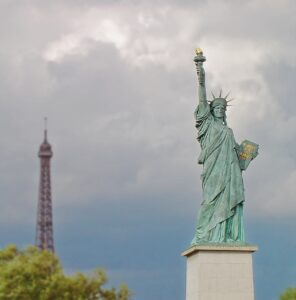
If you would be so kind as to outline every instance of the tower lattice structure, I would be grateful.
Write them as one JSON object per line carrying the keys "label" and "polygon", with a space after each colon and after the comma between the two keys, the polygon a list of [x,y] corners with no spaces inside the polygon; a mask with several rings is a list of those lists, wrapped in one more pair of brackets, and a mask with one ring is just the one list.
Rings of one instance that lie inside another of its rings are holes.
{"label": "tower lattice structure", "polygon": [[38,155],[40,159],[40,171],[38,203],[37,219],[36,238],[35,245],[41,250],[48,250],[54,252],[53,222],[52,213],[51,181],[50,162],[53,155],[52,149],[50,145],[47,140],[47,128],[44,131],[44,140],[40,147]]}

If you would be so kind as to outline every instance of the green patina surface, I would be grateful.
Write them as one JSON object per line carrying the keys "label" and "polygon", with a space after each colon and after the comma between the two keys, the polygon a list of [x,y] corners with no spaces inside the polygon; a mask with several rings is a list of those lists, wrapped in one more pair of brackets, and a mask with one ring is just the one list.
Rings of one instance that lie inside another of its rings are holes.
{"label": "green patina surface", "polygon": [[243,222],[244,190],[242,175],[242,170],[246,169],[250,161],[256,157],[258,153],[258,145],[252,142],[246,141],[241,145],[237,145],[232,131],[227,125],[226,119],[227,97],[223,98],[220,92],[219,97],[214,97],[213,101],[209,102],[206,97],[205,74],[203,63],[206,60],[200,48],[197,55],[194,59],[197,69],[199,92],[199,103],[195,112],[196,126],[198,130],[198,140],[202,149],[197,163],[204,165],[201,177],[203,194],[203,200],[198,215],[196,231],[193,239],[191,245],[208,243],[245,244],[245,238]]}

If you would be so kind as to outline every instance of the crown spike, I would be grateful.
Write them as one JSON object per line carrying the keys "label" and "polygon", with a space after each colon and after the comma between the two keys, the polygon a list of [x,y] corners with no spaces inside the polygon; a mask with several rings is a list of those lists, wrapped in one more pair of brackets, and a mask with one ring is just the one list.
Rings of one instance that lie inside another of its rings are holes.
{"label": "crown spike", "polygon": [[222,96],[222,87],[220,90],[219,98],[223,97]]}
{"label": "crown spike", "polygon": [[226,100],[230,93],[230,90],[224,98]]}
{"label": "crown spike", "polygon": [[214,101],[215,97],[216,98],[213,92],[211,90],[211,93]]}

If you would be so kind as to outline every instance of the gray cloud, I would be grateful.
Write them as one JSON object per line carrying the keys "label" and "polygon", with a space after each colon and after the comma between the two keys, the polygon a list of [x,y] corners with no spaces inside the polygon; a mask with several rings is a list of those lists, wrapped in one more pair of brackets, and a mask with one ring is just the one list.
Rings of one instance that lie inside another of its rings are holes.
{"label": "gray cloud", "polygon": [[[192,61],[192,50],[196,44],[204,44],[208,60],[205,65],[208,73],[208,89],[216,91],[221,87],[231,90],[236,102],[229,112],[229,123],[234,128],[238,141],[248,137],[262,144],[261,154],[246,175],[252,184],[246,188],[258,202],[249,208],[256,214],[276,214],[279,209],[282,214],[295,212],[296,206],[291,202],[286,210],[278,207],[279,199],[274,195],[266,201],[258,188],[252,189],[254,182],[261,181],[261,191],[270,190],[274,179],[283,187],[294,174],[291,154],[284,155],[275,163],[273,158],[279,155],[283,143],[289,141],[292,150],[294,120],[291,108],[293,90],[287,87],[292,85],[288,71],[293,72],[293,68],[282,54],[293,52],[281,48],[288,34],[279,35],[280,30],[285,31],[286,24],[271,26],[275,16],[282,18],[291,13],[275,3],[270,4],[262,18],[274,34],[264,36],[259,32],[265,28],[249,21],[253,17],[255,21],[266,7],[264,2],[255,5],[254,0],[244,3],[244,14],[237,12],[238,5],[227,1],[215,5],[212,1],[193,6],[198,10],[192,12],[187,5],[174,10],[176,4],[153,6],[143,3],[137,5],[128,3],[123,7],[118,4],[87,4],[62,2],[40,5],[25,2],[19,7],[6,5],[7,11],[18,16],[18,22],[11,27],[15,34],[6,35],[7,42],[3,48],[1,79],[1,107],[5,115],[2,120],[2,127],[11,130],[2,142],[7,149],[10,160],[22,152],[33,153],[41,140],[39,127],[43,116],[48,115],[50,122],[50,137],[56,153],[54,164],[56,196],[62,205],[72,203],[84,205],[88,195],[109,198],[109,193],[128,196],[136,191],[148,193],[176,194],[180,190],[200,195],[198,173],[200,169],[194,162],[198,154],[198,146],[194,140],[196,134],[193,125],[192,113],[196,100],[195,76]],[[274,164],[279,164],[277,175],[270,177],[258,171],[257,163],[264,170]],[[278,96],[282,90],[291,92],[285,97],[285,106]],[[34,127],[34,146],[26,143],[28,132],[32,137]],[[23,137],[23,142],[16,152],[12,139],[21,143]],[[32,159],[23,163],[31,170]],[[284,84],[278,85],[279,77],[283,78]],[[174,182],[172,191],[167,182]],[[290,168],[279,168],[285,164]],[[30,195],[34,194],[32,184]],[[170,201],[165,196],[162,201]],[[183,206],[181,201],[178,208]]]}

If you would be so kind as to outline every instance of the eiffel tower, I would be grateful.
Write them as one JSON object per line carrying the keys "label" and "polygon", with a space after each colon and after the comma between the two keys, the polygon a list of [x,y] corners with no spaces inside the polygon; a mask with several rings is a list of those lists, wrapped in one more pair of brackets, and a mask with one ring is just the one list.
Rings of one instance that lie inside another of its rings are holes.
{"label": "eiffel tower", "polygon": [[51,157],[52,159],[53,154],[51,146],[47,141],[47,137],[46,118],[45,121],[44,140],[40,147],[38,155],[40,159],[40,168],[39,191],[38,202],[37,221],[36,236],[35,245],[41,250],[48,250],[54,252],[53,224],[52,215],[51,183],[50,162]]}

